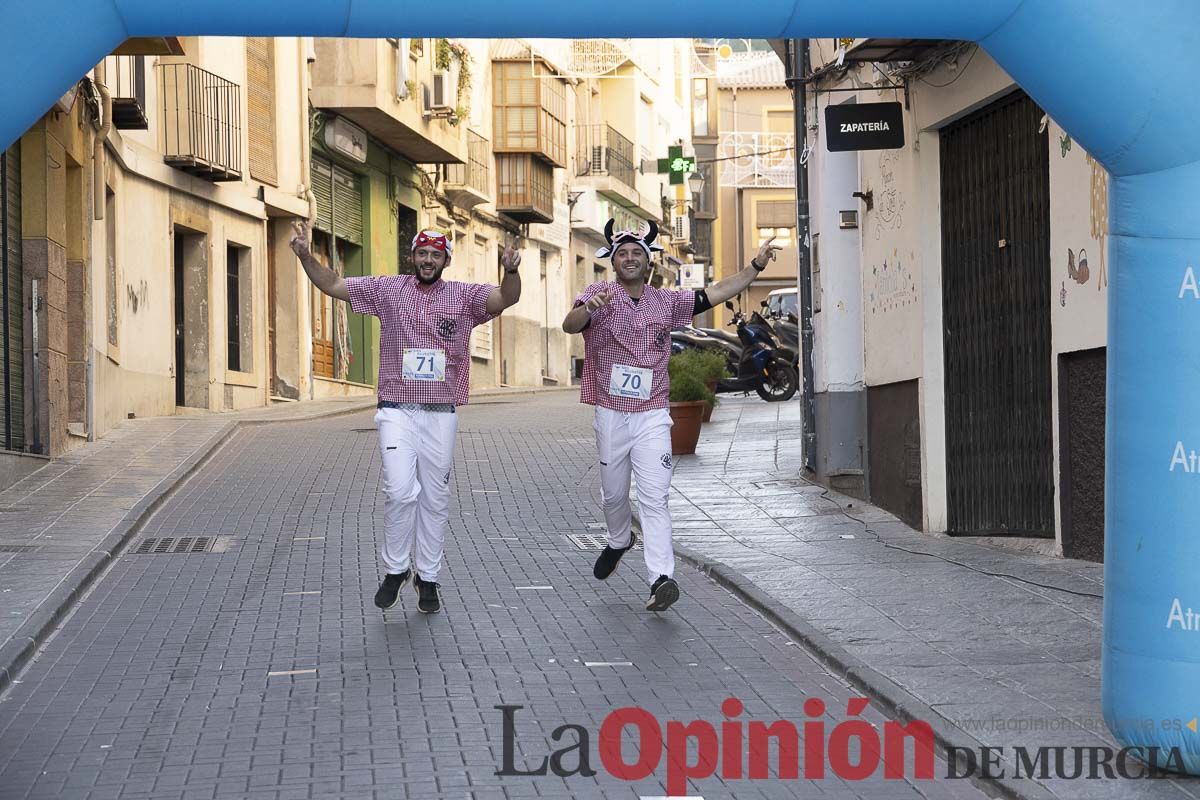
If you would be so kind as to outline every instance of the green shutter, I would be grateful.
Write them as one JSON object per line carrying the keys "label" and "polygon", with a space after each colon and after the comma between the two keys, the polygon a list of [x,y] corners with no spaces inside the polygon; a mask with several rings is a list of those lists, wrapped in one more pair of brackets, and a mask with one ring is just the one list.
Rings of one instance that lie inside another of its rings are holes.
{"label": "green shutter", "polygon": [[361,245],[363,241],[363,224],[362,181],[358,175],[335,165],[333,169],[333,222],[334,232],[337,237],[354,244]]}
{"label": "green shutter", "polygon": [[312,189],[315,197],[317,210],[316,219],[313,224],[313,228],[329,233],[333,233],[332,218],[332,165],[329,161],[314,155],[312,160],[311,171]]}
{"label": "green shutter", "polygon": [[313,227],[353,244],[361,245],[363,241],[363,214],[362,179],[359,175],[314,155],[312,166],[312,184],[317,206],[317,217]]}

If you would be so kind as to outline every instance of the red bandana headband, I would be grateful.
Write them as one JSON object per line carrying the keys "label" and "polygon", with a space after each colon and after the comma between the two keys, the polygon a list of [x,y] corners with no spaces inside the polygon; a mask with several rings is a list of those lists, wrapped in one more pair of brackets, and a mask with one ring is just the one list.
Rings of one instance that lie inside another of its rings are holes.
{"label": "red bandana headband", "polygon": [[418,247],[427,246],[445,252],[448,258],[452,255],[452,244],[448,237],[443,233],[436,231],[421,231],[413,238],[412,249],[414,252]]}

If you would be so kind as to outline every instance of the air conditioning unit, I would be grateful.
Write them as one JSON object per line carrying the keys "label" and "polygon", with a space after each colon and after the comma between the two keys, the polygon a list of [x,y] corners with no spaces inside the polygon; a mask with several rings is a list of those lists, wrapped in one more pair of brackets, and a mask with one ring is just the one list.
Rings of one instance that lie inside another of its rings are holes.
{"label": "air conditioning unit", "polygon": [[688,241],[690,238],[690,220],[686,215],[680,214],[675,214],[672,220],[672,237],[678,241]]}
{"label": "air conditioning unit", "polygon": [[858,220],[858,210],[841,210],[839,213],[839,227],[843,229],[855,229],[859,227]]}
{"label": "air conditioning unit", "polygon": [[440,111],[453,110],[454,106],[456,87],[452,86],[450,71],[434,71],[432,78],[432,86],[429,107],[431,111]]}

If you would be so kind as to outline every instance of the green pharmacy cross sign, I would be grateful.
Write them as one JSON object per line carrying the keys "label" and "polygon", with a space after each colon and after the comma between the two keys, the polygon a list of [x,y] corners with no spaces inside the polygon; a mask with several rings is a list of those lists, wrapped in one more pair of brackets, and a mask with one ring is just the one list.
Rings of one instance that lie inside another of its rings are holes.
{"label": "green pharmacy cross sign", "polygon": [[658,174],[669,174],[669,184],[674,185],[684,185],[686,174],[697,172],[696,161],[694,157],[683,157],[683,146],[669,146],[668,151],[668,157],[658,159]]}

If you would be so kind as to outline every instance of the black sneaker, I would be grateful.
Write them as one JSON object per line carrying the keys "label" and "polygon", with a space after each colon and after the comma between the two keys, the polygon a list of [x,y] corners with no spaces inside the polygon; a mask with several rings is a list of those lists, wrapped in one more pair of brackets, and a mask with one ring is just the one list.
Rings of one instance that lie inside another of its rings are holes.
{"label": "black sneaker", "polygon": [[441,609],[441,605],[439,589],[439,584],[435,582],[425,581],[417,575],[414,579],[414,586],[418,595],[418,610],[424,614],[438,613]]}
{"label": "black sneaker", "polygon": [[662,575],[652,585],[650,597],[646,605],[646,609],[655,612],[664,611],[679,599],[680,593],[678,585],[672,578]]}
{"label": "black sneaker", "polygon": [[410,570],[397,574],[387,574],[376,593],[374,599],[375,604],[379,609],[387,610],[392,608],[398,603],[400,591],[410,577]]}
{"label": "black sneaker", "polygon": [[630,536],[630,544],[625,548],[619,549],[606,546],[595,562],[593,572],[595,578],[599,580],[605,580],[614,572],[625,552],[633,548],[636,542],[636,535],[631,529]]}

